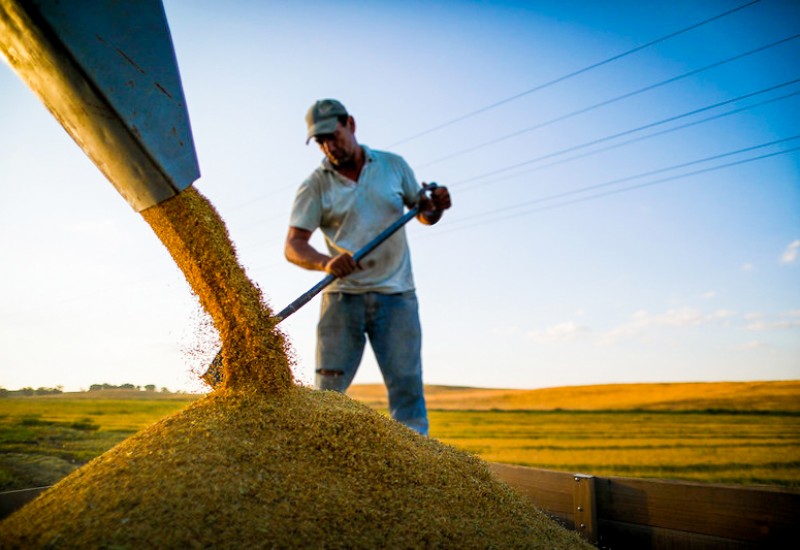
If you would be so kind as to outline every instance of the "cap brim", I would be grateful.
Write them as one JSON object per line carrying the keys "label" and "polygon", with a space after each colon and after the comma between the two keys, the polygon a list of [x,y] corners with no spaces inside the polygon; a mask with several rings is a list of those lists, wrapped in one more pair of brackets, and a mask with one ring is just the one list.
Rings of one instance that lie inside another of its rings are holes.
{"label": "cap brim", "polygon": [[338,118],[335,117],[321,120],[314,124],[309,130],[306,143],[307,145],[311,139],[318,135],[327,134],[333,134],[338,126]]}

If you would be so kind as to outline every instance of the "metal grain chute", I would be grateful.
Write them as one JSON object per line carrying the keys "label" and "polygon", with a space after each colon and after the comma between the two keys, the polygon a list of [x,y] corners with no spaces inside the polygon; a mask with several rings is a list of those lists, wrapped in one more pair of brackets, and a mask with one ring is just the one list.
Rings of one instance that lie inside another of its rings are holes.
{"label": "metal grain chute", "polygon": [[200,177],[199,169],[174,49],[163,6],[160,0],[102,0],[80,1],[36,0],[0,0],[0,50],[12,67],[110,181],[127,202],[138,212],[176,195]]}

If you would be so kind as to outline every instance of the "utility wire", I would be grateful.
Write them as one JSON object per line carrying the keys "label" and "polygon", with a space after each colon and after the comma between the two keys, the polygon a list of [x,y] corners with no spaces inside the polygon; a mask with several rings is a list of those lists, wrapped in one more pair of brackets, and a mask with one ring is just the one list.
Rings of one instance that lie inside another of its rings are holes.
{"label": "utility wire", "polygon": [[[600,107],[652,89],[698,73],[709,69],[741,58],[778,45],[783,43],[800,37],[800,33],[793,36],[785,38],[775,42],[736,56],[678,76],[629,93],[571,113],[556,118],[527,129],[522,130],[477,146],[450,155],[418,166],[423,167],[472,151],[479,148],[484,147],[515,136],[559,121]],[[453,183],[452,185],[483,178],[503,171],[507,171],[525,165],[545,159],[541,157],[495,171],[482,174],[468,179]],[[550,155],[553,156],[563,154],[572,150],[586,147],[599,142],[604,141],[643,129],[667,122],[670,120],[667,120],[652,124],[641,128],[628,131],[591,143],[584,144]],[[272,191],[264,196],[274,195],[287,189],[292,185],[288,185]],[[594,154],[600,151],[596,151],[571,158],[574,159],[591,154]],[[737,10],[755,3],[760,0],[755,1],[737,8]],[[694,113],[713,108],[714,106],[710,106],[702,109],[699,109]],[[246,205],[242,204],[231,209],[236,210]],[[728,102],[721,102],[715,106],[721,106]],[[675,119],[681,116],[688,116],[692,113],[672,118]],[[558,162],[565,162],[572,159],[568,159]],[[255,226],[257,224],[251,224],[247,227]],[[738,99],[742,99],[749,96],[743,96]],[[630,143],[637,140],[632,140],[625,143]],[[726,14],[723,14],[716,17],[721,17]],[[763,92],[755,92],[754,95]],[[280,216],[274,216],[276,220]],[[546,166],[549,166],[556,163],[552,163]],[[730,100],[729,102],[736,100]]]}
{"label": "utility wire", "polygon": [[[493,222],[502,221],[513,218],[532,214],[585,202],[616,194],[622,193],[698,175],[749,163],[799,151],[800,146],[785,150],[766,154],[694,171],[667,177],[622,188],[607,191],[566,201],[556,204],[481,221],[466,225],[458,225],[461,220],[450,223],[456,226],[436,232],[437,236],[444,233],[461,230]],[[532,201],[526,205],[554,200],[568,194],[575,194],[613,184],[607,181],[606,183],[590,186],[562,194],[545,197]],[[492,213],[487,213],[482,215],[477,215],[472,218],[485,217]],[[796,139],[800,136],[795,136],[782,141],[786,141],[790,139]]]}
{"label": "utility wire", "polygon": [[[453,186],[481,179],[583,148],[672,121],[736,101],[798,82],[800,78],[778,85],[699,109],[613,135],[532,159],[503,168],[451,183]],[[563,119],[654,88],[741,58],[800,37],[800,33],[707,66],[646,87],[557,118],[539,125],[493,141],[492,143]],[[733,114],[767,103],[787,98],[800,92],[791,94],[687,124],[610,146],[534,168],[538,169],[574,160],[646,139]],[[486,145],[484,144],[468,150],[470,151]],[[479,185],[489,182],[475,184],[470,189]],[[530,171],[526,171],[510,176],[511,177]],[[277,219],[282,216],[273,216]],[[247,227],[256,226],[251,224]],[[261,220],[259,225],[265,220]]]}
{"label": "utility wire", "polygon": [[389,148],[400,145],[449,126],[525,96],[549,87],[632,54],[717,20],[760,2],[760,0],[755,0],[722,13],[661,37],[629,50],[583,68],[536,86],[530,89],[453,119],[434,127],[388,145]]}
{"label": "utility wire", "polygon": [[553,124],[632,97],[675,82],[700,73],[743,58],[777,46],[795,39],[800,38],[800,34],[796,34],[771,43],[720,61],[659,82],[571,112],[548,120],[527,128],[502,136],[419,165],[419,167],[427,167],[474,151]]}
{"label": "utility wire", "polygon": [[[734,115],[751,109],[800,95],[800,90],[790,93],[690,122],[593,150],[505,176],[512,177],[594,155],[631,144],[695,126],[725,117]],[[800,81],[799,79],[713,105],[616,134],[597,139],[580,145],[574,146],[505,167],[451,183],[453,187],[466,183],[492,176],[570,152],[650,128],[726,104],[795,83]],[[477,182],[467,187],[460,187],[461,191],[473,189],[490,182]],[[499,181],[495,177],[492,182]]]}
{"label": "utility wire", "polygon": [[[800,82],[800,78],[788,81],[734,98],[703,107],[665,119],[554,152],[475,176],[449,183],[452,188],[458,187],[460,192],[470,191],[479,187],[556,165],[570,162],[655,137],[712,121],[721,118],[734,115],[763,105],[800,95],[800,90],[729,111],[649,134],[558,160],[511,174],[492,178],[486,181],[476,181],[494,176],[541,161],[647,129],[719,107],[728,104],[779,89]],[[268,225],[286,218],[286,214],[277,214],[237,228],[237,234],[244,235],[252,228]],[[667,168],[644,174],[648,175],[667,170]],[[622,181],[644,176],[640,175],[622,179]],[[695,161],[691,164],[703,161]]]}
{"label": "utility wire", "polygon": [[[737,101],[779,89],[800,82],[800,78],[789,81],[740,96],[669,118],[558,151],[468,178],[449,183],[452,188],[458,187],[460,192],[470,191],[479,187],[556,165],[563,164],[638,142],[743,112],[751,109],[799,95],[800,90],[708,117],[603,147],[514,173],[492,178],[486,181],[475,181],[492,176],[496,176],[505,172],[606,141],[702,112]],[[745,149],[729,153],[640,174],[598,185],[601,187],[650,175],[744,152],[750,149]],[[238,228],[240,234],[255,226],[265,226],[286,217],[282,213]],[[580,191],[566,192],[565,196]],[[517,205],[509,208],[517,208],[522,206]],[[451,223],[460,223],[463,219]],[[489,215],[486,213],[475,216]],[[762,145],[754,148],[766,146]]]}
{"label": "utility wire", "polygon": [[633,175],[555,194],[514,205],[472,215],[458,220],[452,223],[459,223],[472,219],[517,209],[574,195],[584,193],[630,181],[705,163],[761,149],[794,140],[800,139],[800,134],[748,147],[711,156],[640,173]]}

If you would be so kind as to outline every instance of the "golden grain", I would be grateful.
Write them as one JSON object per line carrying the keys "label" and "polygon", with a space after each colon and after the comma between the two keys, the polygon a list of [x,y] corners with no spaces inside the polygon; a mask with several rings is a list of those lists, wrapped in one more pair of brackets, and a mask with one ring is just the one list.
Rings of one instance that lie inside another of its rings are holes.
{"label": "golden grain", "polygon": [[8,547],[193,547],[238,548],[589,548],[575,534],[556,525],[506,486],[493,479],[483,461],[444,444],[420,436],[392,420],[340,394],[297,387],[274,395],[227,390],[215,392],[121,443],[65,479],[0,525],[0,534]]}
{"label": "golden grain", "polygon": [[211,317],[222,341],[223,369],[223,387],[241,387],[257,391],[278,392],[288,389],[293,382],[284,336],[275,326],[276,322],[260,291],[249,279],[240,265],[224,224],[210,202],[194,188],[189,188],[177,196],[142,212],[142,216],[150,225],[172,256],[206,311]]}

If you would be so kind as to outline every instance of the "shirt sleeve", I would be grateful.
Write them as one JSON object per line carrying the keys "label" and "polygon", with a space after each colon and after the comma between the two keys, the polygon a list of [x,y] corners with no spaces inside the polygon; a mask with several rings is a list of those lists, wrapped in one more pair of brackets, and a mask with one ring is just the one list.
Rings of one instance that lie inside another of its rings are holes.
{"label": "shirt sleeve", "polygon": [[419,199],[419,192],[421,188],[420,184],[417,181],[414,172],[405,160],[400,157],[398,157],[402,177],[403,193],[403,199],[404,203],[407,207],[412,208],[416,205]]}
{"label": "shirt sleeve", "polygon": [[291,212],[289,225],[312,232],[320,227],[321,219],[321,202],[319,190],[313,183],[313,177],[303,182],[297,191]]}

